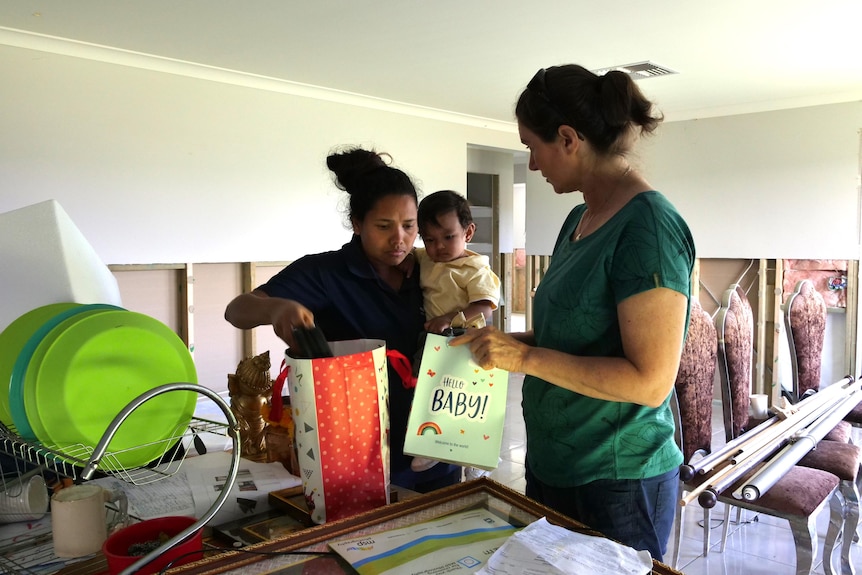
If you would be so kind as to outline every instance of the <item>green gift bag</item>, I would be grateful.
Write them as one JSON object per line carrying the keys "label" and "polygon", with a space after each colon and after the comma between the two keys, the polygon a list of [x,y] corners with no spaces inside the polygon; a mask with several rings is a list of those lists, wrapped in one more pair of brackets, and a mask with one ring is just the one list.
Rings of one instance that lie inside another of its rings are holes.
{"label": "green gift bag", "polygon": [[451,338],[429,333],[426,340],[408,424],[404,450],[406,454],[430,458],[460,465],[492,470],[498,465],[506,408],[508,372],[500,369],[483,370],[474,360],[468,346],[449,347],[448,342]]}

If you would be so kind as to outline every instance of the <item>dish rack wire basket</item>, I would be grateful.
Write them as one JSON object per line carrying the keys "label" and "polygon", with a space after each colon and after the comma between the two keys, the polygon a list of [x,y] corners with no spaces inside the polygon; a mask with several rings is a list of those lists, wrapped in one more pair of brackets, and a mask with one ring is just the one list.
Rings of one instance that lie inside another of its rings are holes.
{"label": "dish rack wire basket", "polygon": [[[114,476],[131,485],[144,485],[175,475],[181,467],[190,446],[200,441],[201,434],[215,434],[229,437],[232,443],[231,460],[224,487],[209,509],[195,523],[123,571],[123,575],[133,574],[165,552],[186,540],[206,524],[221,508],[227,499],[236,480],[241,453],[238,422],[230,407],[221,396],[206,387],[189,383],[168,383],[148,390],[129,403],[109,424],[97,445],[46,445],[25,440],[18,435],[15,429],[0,422],[0,455],[5,455],[4,464],[14,468],[0,475],[0,492],[13,496],[19,495],[23,480],[36,473],[49,474],[78,484],[104,474]],[[111,440],[128,416],[146,402],[162,394],[182,391],[199,393],[210,399],[224,414],[226,422],[193,417],[189,423],[176,429],[173,435],[155,442],[118,451],[109,451]],[[0,572],[12,575],[41,575],[51,572],[45,570],[44,563],[53,556],[50,533],[42,533],[29,537],[16,538],[13,543],[0,541]],[[144,448],[162,453],[146,466],[127,468],[119,462],[123,453]]]}

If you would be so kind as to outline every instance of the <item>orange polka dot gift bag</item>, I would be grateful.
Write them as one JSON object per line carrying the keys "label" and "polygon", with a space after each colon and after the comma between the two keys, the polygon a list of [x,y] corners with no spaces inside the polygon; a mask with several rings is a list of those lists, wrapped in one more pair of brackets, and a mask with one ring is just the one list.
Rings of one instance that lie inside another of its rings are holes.
{"label": "orange polka dot gift bag", "polygon": [[313,521],[319,524],[353,515],[388,504],[390,475],[389,462],[389,431],[387,353],[385,340],[362,339],[328,342],[333,357],[294,358],[289,349],[286,359],[287,378],[291,400],[290,406],[295,424],[297,454],[307,505]]}

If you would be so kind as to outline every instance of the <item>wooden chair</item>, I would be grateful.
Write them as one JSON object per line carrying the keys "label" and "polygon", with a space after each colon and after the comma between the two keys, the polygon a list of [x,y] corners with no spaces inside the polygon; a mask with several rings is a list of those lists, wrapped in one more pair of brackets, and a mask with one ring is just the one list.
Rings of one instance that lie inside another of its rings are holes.
{"label": "wooden chair", "polygon": [[[824,547],[824,568],[827,573],[832,573],[831,557],[843,523],[842,506],[839,499],[833,497],[838,490],[840,480],[835,474],[819,469],[797,465],[792,467],[773,487],[754,501],[736,499],[730,494],[760,468],[755,468],[733,486],[718,495],[718,500],[727,504],[721,550],[725,549],[730,519],[731,506],[786,519],[790,524],[796,550],[796,574],[802,575],[811,573],[817,548],[816,516],[830,502],[830,524]],[[746,431],[749,424],[748,414],[753,358],[753,313],[741,286],[734,285],[723,294],[720,308],[715,318],[718,343],[718,364],[726,440],[730,441]]]}
{"label": "wooden chair", "polygon": [[[815,393],[820,390],[822,354],[826,330],[826,306],[825,301],[810,280],[800,280],[783,305],[784,321],[791,355],[792,373],[792,394],[798,400],[810,393]],[[813,451],[799,461],[799,465],[821,469],[834,473],[841,479],[840,492],[843,497],[844,533],[841,556],[843,573],[853,573],[851,557],[852,545],[859,521],[860,480],[862,480],[862,469],[860,465],[860,447],[846,443],[849,439],[851,424],[845,421],[829,432]]]}
{"label": "wooden chair", "polygon": [[[675,401],[671,402],[675,417],[677,442],[684,456],[685,463],[690,464],[711,452],[712,430],[712,407],[717,349],[716,332],[712,319],[697,300],[691,300],[690,321],[674,389]],[[683,528],[683,505],[678,505],[676,512],[674,537],[676,542],[672,566],[677,569],[679,563]],[[710,543],[710,521],[711,509],[703,507],[704,534],[703,539],[703,556],[708,555]],[[686,484],[681,481],[680,488],[681,493],[687,490]]]}

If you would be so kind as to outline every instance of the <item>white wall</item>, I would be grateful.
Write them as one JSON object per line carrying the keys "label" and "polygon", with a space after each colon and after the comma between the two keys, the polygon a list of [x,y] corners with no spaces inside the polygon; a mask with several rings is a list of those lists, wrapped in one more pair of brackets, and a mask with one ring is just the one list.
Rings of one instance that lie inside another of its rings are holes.
{"label": "white wall", "polygon": [[[348,237],[339,208],[343,195],[333,187],[323,161],[335,145],[360,144],[391,152],[397,165],[412,175],[424,191],[465,188],[467,170],[500,173],[502,190],[510,189],[509,151],[522,151],[514,126],[486,127],[307,97],[232,83],[222,75],[214,81],[127,65],[0,45],[3,105],[0,109],[0,213],[50,198],[57,199],[106,263],[207,262],[289,260],[308,252],[339,247]],[[862,102],[669,123],[642,144],[638,162],[653,185],[673,200],[692,226],[700,257],[773,257],[855,259],[859,257],[858,182]],[[565,213],[582,200],[580,194],[555,195],[539,174],[527,173],[526,247],[529,254],[549,254]],[[512,250],[511,196],[504,193],[501,237],[503,252]]]}
{"label": "white wall", "polygon": [[525,247],[527,255],[551,255],[560,229],[566,217],[573,207],[583,202],[583,196],[578,192],[567,194],[557,195],[550,184],[546,182],[540,172],[527,170],[525,178],[526,192],[526,243]]}
{"label": "white wall", "polygon": [[395,164],[409,173],[423,190],[466,189],[467,145],[507,148],[520,147],[514,126],[489,128],[306,97],[228,83],[231,78],[212,81],[137,67],[14,47],[0,46],[0,72],[3,104],[0,108],[0,213],[47,199],[57,199],[106,264],[291,260],[305,253],[337,248],[350,237],[338,206],[344,195],[333,187],[324,159],[334,146],[345,144],[367,145],[392,154]]}
{"label": "white wall", "polygon": [[[668,196],[686,218],[692,230],[699,258],[811,258],[858,259],[860,255],[859,234],[859,131],[862,126],[862,102],[669,123],[660,126],[655,135],[642,141],[639,156],[633,159],[656,189]],[[572,207],[583,201],[579,193],[555,197],[551,188],[537,173],[527,173],[527,251],[531,254],[550,254],[560,224]]]}
{"label": "white wall", "polygon": [[862,126],[862,102],[850,103],[673,123],[662,126],[655,141],[648,141],[643,156],[650,182],[670,197],[685,216],[693,229],[699,257],[810,258],[859,259],[859,131]]}

